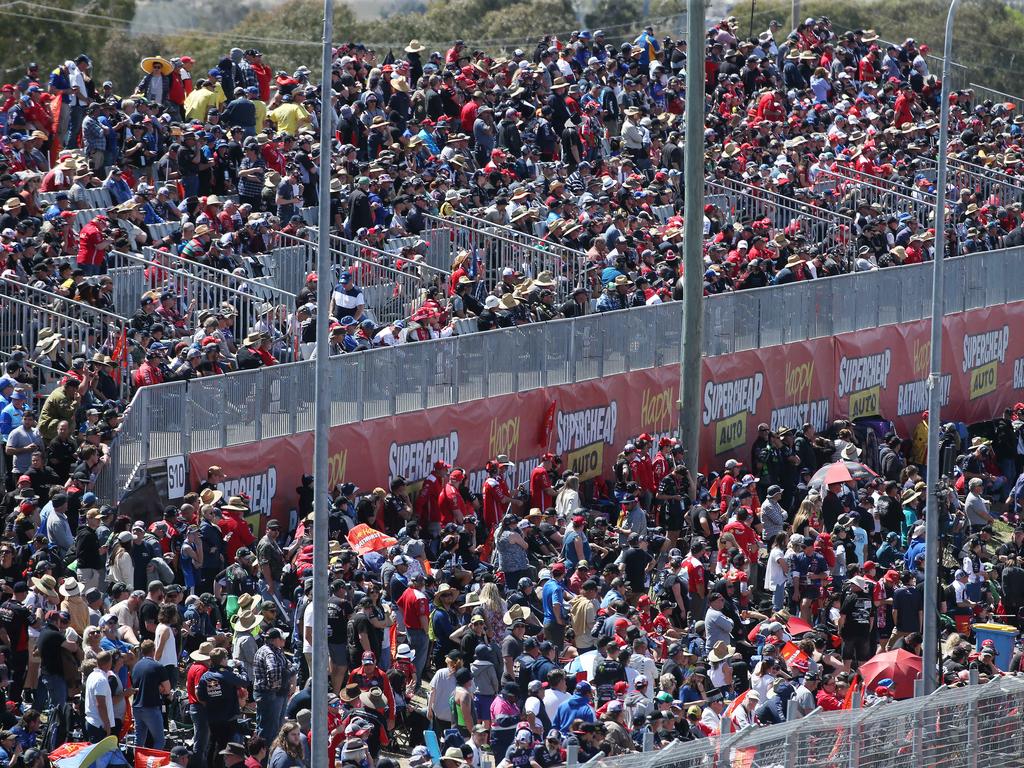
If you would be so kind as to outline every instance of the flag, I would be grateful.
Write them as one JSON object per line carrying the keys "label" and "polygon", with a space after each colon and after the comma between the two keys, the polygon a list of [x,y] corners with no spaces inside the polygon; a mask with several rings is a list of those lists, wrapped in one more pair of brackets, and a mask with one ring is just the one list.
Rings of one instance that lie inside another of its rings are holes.
{"label": "flag", "polygon": [[372,528],[364,523],[353,528],[347,535],[347,540],[358,554],[364,555],[374,551],[386,550],[398,543],[397,539]]}
{"label": "flag", "polygon": [[543,448],[547,448],[554,428],[556,408],[556,401],[551,401],[545,410],[538,435],[538,445]]}
{"label": "flag", "polygon": [[390,48],[387,54],[382,63],[382,66],[387,65],[393,65],[396,60],[392,50]]}
{"label": "flag", "polygon": [[135,747],[135,768],[161,768],[170,764],[170,753],[166,751],[139,747]]}
{"label": "flag", "polygon": [[723,715],[723,717],[731,719],[732,715],[744,700],[749,692],[749,689],[744,691],[738,696],[730,702]]}
{"label": "flag", "polygon": [[113,377],[119,386],[122,369],[127,358],[127,328],[123,328],[113,348],[111,356],[112,360],[115,364]]}
{"label": "flag", "polygon": [[858,685],[856,682],[852,682],[848,688],[841,706],[841,709],[845,710],[852,709],[854,696],[858,689]]}
{"label": "flag", "polygon": [[127,766],[128,762],[118,748],[117,736],[111,735],[94,744],[88,743],[69,743],[62,745],[48,755],[49,759],[55,768],[108,768],[112,766]]}
{"label": "flag", "polygon": [[781,654],[791,669],[795,667],[800,669],[801,667],[805,672],[809,664],[809,660],[806,654],[802,651],[792,642],[788,641],[781,650]]}

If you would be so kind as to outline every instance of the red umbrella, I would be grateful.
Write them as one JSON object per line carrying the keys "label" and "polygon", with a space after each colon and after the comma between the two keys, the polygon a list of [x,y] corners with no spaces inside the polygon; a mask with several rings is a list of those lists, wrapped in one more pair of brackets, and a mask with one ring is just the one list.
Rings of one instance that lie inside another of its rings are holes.
{"label": "red umbrella", "polygon": [[887,678],[893,681],[892,689],[896,699],[904,699],[914,697],[914,681],[922,675],[922,658],[901,649],[878,654],[860,666],[859,672],[865,683],[866,690],[873,691],[879,681]]}
{"label": "red umbrella", "polygon": [[827,467],[823,478],[823,485],[829,485],[835,483],[846,483],[852,481],[852,476],[849,469],[844,462],[840,461],[832,464]]}
{"label": "red umbrella", "polygon": [[791,617],[786,623],[786,627],[788,632],[791,636],[796,637],[811,631],[813,628],[805,621],[798,617]]}

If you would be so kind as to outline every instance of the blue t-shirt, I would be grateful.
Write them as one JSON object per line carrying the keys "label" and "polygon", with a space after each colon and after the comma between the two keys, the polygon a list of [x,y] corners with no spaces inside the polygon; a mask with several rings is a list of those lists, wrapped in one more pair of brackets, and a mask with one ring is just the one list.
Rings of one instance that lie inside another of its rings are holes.
{"label": "blue t-shirt", "polygon": [[161,706],[160,686],[168,678],[165,668],[151,657],[144,657],[136,663],[132,671],[132,682],[136,689],[133,701],[133,707],[153,708]]}
{"label": "blue t-shirt", "polygon": [[564,599],[565,589],[559,582],[552,578],[545,583],[542,592],[543,619],[545,623],[550,623],[555,621],[555,615],[553,605],[556,603],[562,604],[561,615],[562,620],[565,621],[566,613],[564,606]]}

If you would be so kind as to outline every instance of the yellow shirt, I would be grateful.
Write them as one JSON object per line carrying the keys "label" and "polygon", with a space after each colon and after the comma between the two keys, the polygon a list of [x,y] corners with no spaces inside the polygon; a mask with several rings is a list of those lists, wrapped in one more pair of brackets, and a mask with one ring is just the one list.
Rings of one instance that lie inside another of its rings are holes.
{"label": "yellow shirt", "polygon": [[911,456],[913,463],[921,466],[927,464],[927,455],[928,451],[927,440],[928,424],[923,420],[918,423],[913,432],[912,441]]}
{"label": "yellow shirt", "polygon": [[196,89],[186,97],[184,107],[186,117],[190,120],[199,120],[205,122],[209,109],[217,107],[223,102],[223,91],[219,83],[214,90],[204,88]]}
{"label": "yellow shirt", "polygon": [[307,110],[300,105],[292,103],[284,103],[268,113],[278,131],[287,133],[293,136],[297,135],[299,128],[310,123],[311,119]]}
{"label": "yellow shirt", "polygon": [[266,118],[268,109],[266,103],[261,100],[253,99],[252,102],[255,108],[256,114],[256,121],[255,126],[257,133],[264,131],[264,122]]}

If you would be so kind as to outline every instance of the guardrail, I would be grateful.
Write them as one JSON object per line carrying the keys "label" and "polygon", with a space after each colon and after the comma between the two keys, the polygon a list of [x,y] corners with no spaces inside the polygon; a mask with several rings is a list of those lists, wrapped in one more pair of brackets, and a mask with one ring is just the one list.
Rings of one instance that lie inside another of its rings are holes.
{"label": "guardrail", "polygon": [[705,181],[705,190],[711,196],[724,198],[731,216],[737,219],[756,219],[767,218],[774,229],[782,230],[795,224],[809,242],[823,244],[826,250],[830,251],[849,269],[852,263],[852,219],[811,202],[799,200],[762,187],[758,187],[731,179],[725,178],[713,181]]}
{"label": "guardrail", "polygon": [[484,268],[484,279],[489,286],[500,281],[503,270],[508,268],[528,277],[536,277],[542,271],[551,272],[556,282],[558,295],[564,298],[576,287],[590,282],[586,253],[542,240],[533,235],[462,214],[449,219],[427,215],[433,230],[449,233],[447,238],[442,235],[434,236],[430,242],[433,247],[448,250],[433,254],[436,259],[444,258],[449,262],[461,250],[469,251],[471,259],[478,256]]}
{"label": "guardrail", "polygon": [[[681,301],[470,334],[332,357],[327,390],[332,393],[332,426],[660,366],[679,365],[683,308]],[[151,460],[202,450],[210,450],[314,429],[312,360],[142,388],[136,395],[128,428],[114,438],[126,453],[111,457],[110,462],[129,461],[142,468]],[[714,356],[930,317],[930,264],[919,264],[713,296],[704,301],[704,356]],[[1024,264],[1024,247],[947,259],[945,285],[947,314],[1024,299],[1024,283],[1016,278]],[[132,474],[119,465],[112,470],[121,479]]]}
{"label": "guardrail", "polygon": [[[408,261],[399,270],[396,256],[368,245],[331,235],[329,239],[333,278],[335,285],[343,269],[351,273],[357,286],[361,289],[370,318],[380,325],[407,318],[422,304],[425,289],[432,285],[445,285],[449,273],[423,263]],[[281,234],[281,242],[286,246],[296,248],[295,255],[290,261],[290,268],[293,272],[301,264],[302,275],[316,270],[318,244],[315,240]],[[310,228],[310,237],[318,237],[316,229]]]}
{"label": "guardrail", "polygon": [[753,726],[738,732],[683,742],[672,742],[664,749],[601,759],[595,764],[603,768],[790,768],[806,766],[891,768],[994,768],[1018,764],[1024,743],[1024,732],[1019,726],[1020,711],[1024,703],[1024,678],[995,676],[988,684],[952,688],[942,687],[931,695],[894,702],[884,702],[864,708],[825,712],[819,709],[805,717],[770,726]]}
{"label": "guardrail", "polygon": [[876,183],[854,169],[841,166],[835,171],[821,168],[818,179],[835,181],[841,193],[855,195],[858,201],[879,206],[884,211],[894,213],[910,213],[925,230],[929,227],[934,209],[935,194],[917,191],[918,197],[910,196],[899,191],[896,184],[888,183]]}

